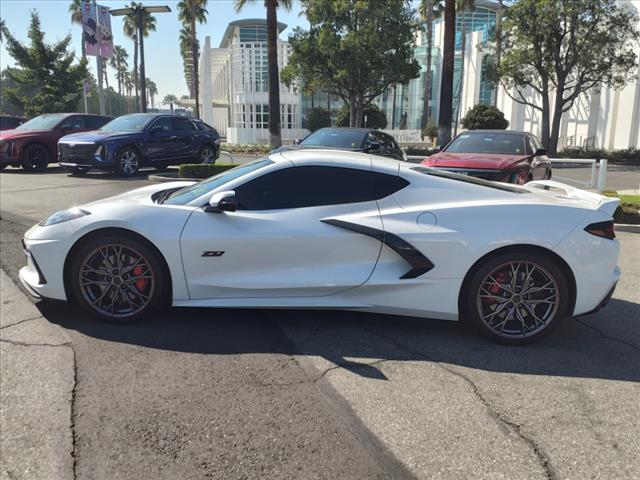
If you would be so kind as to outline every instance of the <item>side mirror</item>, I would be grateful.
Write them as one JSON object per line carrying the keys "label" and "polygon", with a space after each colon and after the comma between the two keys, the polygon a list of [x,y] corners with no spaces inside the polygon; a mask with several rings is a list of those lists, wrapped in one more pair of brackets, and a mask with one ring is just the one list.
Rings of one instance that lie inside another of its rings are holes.
{"label": "side mirror", "polygon": [[434,148],[436,152],[441,152],[443,150],[443,146],[441,145],[436,145]]}
{"label": "side mirror", "polygon": [[382,149],[380,143],[372,143],[368,145],[367,146],[365,149],[366,152],[375,151]]}
{"label": "side mirror", "polygon": [[544,156],[548,154],[547,149],[541,148],[539,148],[535,151],[534,156]]}
{"label": "side mirror", "polygon": [[292,143],[294,145],[299,145],[301,143],[302,139],[298,138],[299,139],[294,139]]}
{"label": "side mirror", "polygon": [[205,209],[206,212],[216,213],[229,212],[234,212],[237,208],[237,204],[235,195],[235,191],[225,191],[214,194],[209,201],[209,205]]}

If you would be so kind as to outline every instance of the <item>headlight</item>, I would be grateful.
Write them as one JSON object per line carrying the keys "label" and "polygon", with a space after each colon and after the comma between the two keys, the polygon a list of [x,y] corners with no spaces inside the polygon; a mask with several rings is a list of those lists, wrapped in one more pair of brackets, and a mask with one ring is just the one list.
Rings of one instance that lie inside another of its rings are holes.
{"label": "headlight", "polygon": [[39,223],[40,226],[48,226],[57,224],[68,221],[85,216],[91,213],[78,207],[73,208],[56,212],[46,219]]}
{"label": "headlight", "polygon": [[94,155],[98,156],[102,156],[104,150],[103,145],[99,145],[94,154]]}

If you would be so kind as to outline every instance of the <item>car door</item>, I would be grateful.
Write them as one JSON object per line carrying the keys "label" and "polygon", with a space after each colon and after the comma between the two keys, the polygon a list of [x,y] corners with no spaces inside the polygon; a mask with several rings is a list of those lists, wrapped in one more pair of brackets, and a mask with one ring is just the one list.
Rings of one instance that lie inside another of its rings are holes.
{"label": "car door", "polygon": [[177,117],[172,117],[173,132],[174,130],[176,145],[176,157],[182,160],[195,158],[201,145],[199,133],[193,123],[186,117]]}
{"label": "car door", "polygon": [[159,117],[146,128],[145,137],[142,148],[145,159],[151,163],[160,161],[165,162],[176,158],[178,149],[175,132],[173,130],[173,125],[171,121],[171,117],[166,116],[164,117]]}
{"label": "car door", "polygon": [[363,225],[381,232],[382,226],[372,185],[374,173],[368,163],[357,168],[343,168],[336,166],[291,166],[267,173],[234,188],[238,205],[236,212],[211,213],[196,209],[182,231],[181,246],[184,269],[192,299],[243,297],[314,297],[330,295],[362,285],[371,275],[381,250],[380,240],[323,222],[329,219],[348,217],[351,223]]}

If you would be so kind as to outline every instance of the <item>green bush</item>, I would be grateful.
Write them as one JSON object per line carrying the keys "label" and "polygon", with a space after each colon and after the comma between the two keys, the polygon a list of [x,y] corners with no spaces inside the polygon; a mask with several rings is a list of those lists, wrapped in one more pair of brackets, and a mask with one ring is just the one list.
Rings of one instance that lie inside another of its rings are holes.
{"label": "green bush", "polygon": [[570,147],[557,152],[557,154],[553,156],[557,158],[598,159],[606,159],[614,163],[640,166],[640,149],[631,148],[625,149],[611,150],[577,147]]}
{"label": "green bush", "polygon": [[[362,126],[366,128],[379,129],[384,129],[387,125],[386,115],[375,105],[372,105],[363,110]],[[336,119],[336,126],[341,127],[349,127],[350,123],[350,113],[348,105],[344,105],[338,112]]]}
{"label": "green bush", "polygon": [[225,144],[221,144],[221,150],[231,153],[256,153],[263,154],[268,152],[274,148],[270,145],[247,145]]}
{"label": "green bush", "polygon": [[307,115],[305,119],[305,128],[313,132],[321,128],[331,126],[331,119],[330,112],[323,108],[317,107],[310,110]]}
{"label": "green bush", "polygon": [[431,139],[438,136],[438,127],[430,120],[425,127],[422,132],[422,136],[425,138]]}
{"label": "green bush", "polygon": [[232,164],[183,164],[179,166],[179,178],[193,178],[202,179],[207,178],[233,168],[238,165]]}
{"label": "green bush", "polygon": [[482,104],[478,104],[468,111],[460,123],[464,128],[469,130],[486,129],[505,129],[509,126],[509,122],[504,118],[504,114],[498,108],[491,106]]}

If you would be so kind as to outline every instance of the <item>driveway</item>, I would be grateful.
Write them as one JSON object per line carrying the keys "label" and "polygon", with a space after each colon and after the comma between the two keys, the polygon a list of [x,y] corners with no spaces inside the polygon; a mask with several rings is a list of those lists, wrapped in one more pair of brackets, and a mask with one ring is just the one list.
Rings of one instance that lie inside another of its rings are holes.
{"label": "driveway", "polygon": [[[595,315],[566,321],[552,336],[530,347],[512,348],[490,344],[463,326],[453,323],[344,312],[171,309],[140,325],[116,326],[98,323],[63,303],[37,302],[22,327],[35,320],[56,331],[64,350],[57,361],[70,371],[71,378],[50,377],[69,404],[54,411],[72,418],[55,426],[68,425],[74,478],[104,478],[509,478],[640,478],[640,234],[620,232],[622,279],[608,307]],[[42,174],[0,173],[1,268],[13,279],[24,262],[19,241],[27,227],[57,210],[148,184],[144,177],[124,181],[103,173],[76,179],[54,170]],[[15,369],[38,365],[47,365],[48,349],[3,340],[3,368],[15,361]],[[28,462],[29,451],[8,450],[6,437],[2,439],[3,461],[0,476],[9,479],[8,466]],[[28,302],[17,289],[3,291],[3,301]],[[18,334],[16,325],[1,329],[4,334]],[[36,478],[18,473],[12,469],[14,478]]]}

